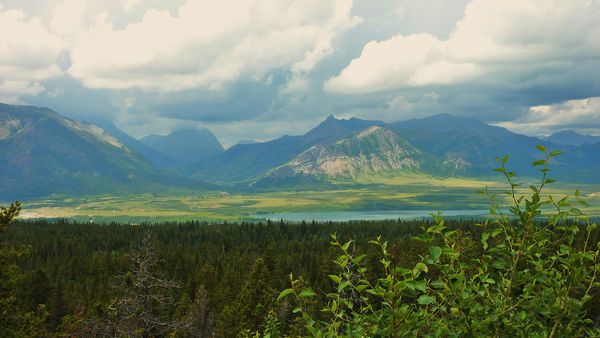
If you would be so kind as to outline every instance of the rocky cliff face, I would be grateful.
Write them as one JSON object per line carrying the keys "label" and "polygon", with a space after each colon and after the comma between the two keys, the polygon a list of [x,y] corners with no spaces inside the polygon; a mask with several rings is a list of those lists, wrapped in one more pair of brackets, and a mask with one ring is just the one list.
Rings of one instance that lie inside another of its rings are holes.
{"label": "rocky cliff face", "polygon": [[403,171],[419,171],[423,165],[422,153],[417,149],[392,131],[378,126],[372,126],[352,136],[328,145],[316,145],[303,152],[287,163],[269,172],[266,177],[287,176],[295,175],[325,177],[333,179],[353,179],[362,174],[372,174]]}

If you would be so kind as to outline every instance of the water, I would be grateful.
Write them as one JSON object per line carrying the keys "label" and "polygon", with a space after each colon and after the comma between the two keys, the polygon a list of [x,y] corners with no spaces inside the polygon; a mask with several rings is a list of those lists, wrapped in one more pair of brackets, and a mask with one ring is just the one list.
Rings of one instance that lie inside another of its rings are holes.
{"label": "water", "polygon": [[[293,212],[273,213],[254,215],[254,217],[258,218],[274,220],[282,220],[295,222],[306,221],[316,221],[320,222],[329,221],[338,222],[356,220],[367,220],[371,221],[378,220],[401,219],[405,220],[429,218],[432,213],[437,213],[437,210],[388,210],[384,211],[338,211],[316,212]],[[475,218],[489,215],[489,210],[480,209],[476,210],[448,210],[444,211],[443,216],[448,217],[454,217]]]}

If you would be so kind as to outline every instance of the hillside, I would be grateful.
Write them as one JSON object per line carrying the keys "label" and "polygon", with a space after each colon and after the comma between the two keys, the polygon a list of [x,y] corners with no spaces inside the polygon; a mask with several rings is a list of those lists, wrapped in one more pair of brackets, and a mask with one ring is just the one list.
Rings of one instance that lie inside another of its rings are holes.
{"label": "hillside", "polygon": [[531,162],[539,156],[539,152],[535,150],[536,145],[544,143],[554,149],[561,148],[548,142],[543,142],[539,139],[511,132],[504,128],[489,125],[473,118],[458,117],[447,114],[441,114],[423,118],[397,122],[387,125],[417,147],[438,157],[442,163],[442,174],[450,176],[455,175],[476,177],[483,175],[489,175],[496,164],[495,157],[511,154],[511,164],[520,174],[536,174],[531,168]]}
{"label": "hillside", "polygon": [[265,173],[289,161],[302,152],[315,145],[331,143],[373,125],[383,125],[383,122],[362,120],[353,118],[345,120],[330,116],[313,129],[301,136],[285,136],[268,142],[248,144],[239,144],[232,147],[223,153],[200,162],[191,169],[195,177],[204,180],[216,182],[238,183],[247,181]]}
{"label": "hillside", "polygon": [[155,166],[159,168],[163,168],[165,169],[177,167],[181,165],[181,163],[173,158],[147,145],[119,129],[115,125],[108,121],[104,120],[94,121],[94,123],[116,138],[128,148],[136,152]]}
{"label": "hillside", "polygon": [[309,180],[342,181],[353,181],[363,175],[390,175],[420,172],[427,170],[431,171],[436,165],[430,157],[390,130],[379,126],[372,126],[349,137],[330,144],[321,144],[313,146],[295,157],[289,162],[270,171],[255,184],[259,186],[272,185],[285,182],[305,182]]}
{"label": "hillside", "polygon": [[196,181],[178,177],[160,171],[138,154],[126,146],[121,141],[98,126],[66,118],[47,108],[0,104],[0,152],[4,161],[0,166],[0,200],[59,194],[71,194],[114,193],[163,189],[170,186],[188,186],[192,188],[206,186]]}

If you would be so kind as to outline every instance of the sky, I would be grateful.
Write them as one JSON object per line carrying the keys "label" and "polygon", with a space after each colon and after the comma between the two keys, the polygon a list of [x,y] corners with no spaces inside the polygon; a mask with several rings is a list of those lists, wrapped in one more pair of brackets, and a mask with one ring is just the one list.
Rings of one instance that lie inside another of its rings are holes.
{"label": "sky", "polygon": [[339,118],[356,117],[390,122],[442,113],[473,117],[529,135],[545,135],[570,128],[587,134],[600,134],[600,0],[219,0],[0,0],[0,102],[46,106],[69,117],[92,122],[109,121],[137,138],[153,133],[164,134],[183,127],[208,127],[226,147],[242,140],[266,140],[282,136],[303,134],[331,114]]}

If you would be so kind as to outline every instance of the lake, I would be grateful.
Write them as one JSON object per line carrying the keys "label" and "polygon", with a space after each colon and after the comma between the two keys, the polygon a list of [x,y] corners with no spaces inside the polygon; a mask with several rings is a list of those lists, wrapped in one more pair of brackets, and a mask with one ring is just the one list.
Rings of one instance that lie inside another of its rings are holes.
{"label": "lake", "polygon": [[[303,221],[320,221],[318,222],[331,221],[338,222],[356,220],[378,220],[401,219],[405,220],[429,218],[431,213],[437,213],[437,210],[387,210],[383,211],[338,211],[316,212],[294,212],[272,213],[253,215],[257,218],[276,220],[281,220],[297,222]],[[448,210],[444,211],[443,216],[448,217],[453,217],[476,218],[489,215],[489,210],[480,209],[476,210]]]}

